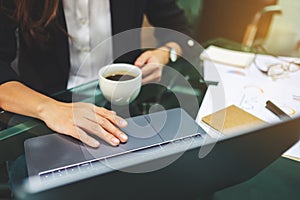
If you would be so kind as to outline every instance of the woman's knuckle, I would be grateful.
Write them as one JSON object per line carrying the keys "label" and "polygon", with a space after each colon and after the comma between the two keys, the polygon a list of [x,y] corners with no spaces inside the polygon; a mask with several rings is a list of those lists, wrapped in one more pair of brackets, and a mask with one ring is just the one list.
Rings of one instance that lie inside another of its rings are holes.
{"label": "woman's knuckle", "polygon": [[99,126],[97,124],[94,124],[90,125],[90,127],[91,131],[96,132],[100,131],[99,130]]}
{"label": "woman's knuckle", "polygon": [[103,127],[104,126],[105,126],[107,122],[106,121],[105,119],[99,119],[98,122],[99,125]]}

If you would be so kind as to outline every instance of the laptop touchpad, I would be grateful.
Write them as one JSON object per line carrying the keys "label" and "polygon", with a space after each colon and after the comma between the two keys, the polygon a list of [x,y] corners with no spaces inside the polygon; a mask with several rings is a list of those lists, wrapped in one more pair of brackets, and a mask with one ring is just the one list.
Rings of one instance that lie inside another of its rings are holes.
{"label": "laptop touchpad", "polygon": [[151,125],[156,131],[164,141],[176,140],[177,139],[186,137],[197,133],[198,131],[198,126],[192,118],[182,109],[177,108],[177,109],[168,110],[168,111],[152,113],[148,115],[145,116]]}
{"label": "laptop touchpad", "polygon": [[122,131],[126,133],[128,137],[128,141],[125,143],[121,143],[118,147],[114,147],[108,144],[100,139],[99,140],[101,144],[98,149],[91,148],[85,145],[81,147],[84,153],[88,155],[89,153],[92,157],[97,158],[109,157],[114,155],[119,154],[130,151],[148,147],[162,142],[162,140],[155,130],[151,126],[144,116],[139,116],[135,117],[126,119],[128,123],[127,128],[121,128]]}

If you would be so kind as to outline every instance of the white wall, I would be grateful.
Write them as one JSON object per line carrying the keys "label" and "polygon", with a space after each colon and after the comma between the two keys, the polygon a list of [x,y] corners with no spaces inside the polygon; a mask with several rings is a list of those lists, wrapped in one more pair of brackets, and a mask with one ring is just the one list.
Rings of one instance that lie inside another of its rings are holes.
{"label": "white wall", "polygon": [[283,13],[279,15],[274,16],[273,21],[271,25],[269,34],[266,40],[265,46],[266,46],[268,50],[279,55],[296,56],[300,56],[300,51],[297,47],[297,43],[300,42],[300,0],[279,0],[278,4],[282,7]]}

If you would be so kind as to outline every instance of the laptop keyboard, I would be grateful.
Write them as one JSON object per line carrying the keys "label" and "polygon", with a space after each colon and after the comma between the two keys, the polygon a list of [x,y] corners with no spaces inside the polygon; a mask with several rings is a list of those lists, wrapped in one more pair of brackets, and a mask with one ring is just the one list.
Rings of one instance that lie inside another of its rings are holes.
{"label": "laptop keyboard", "polygon": [[[114,156],[101,158],[94,160],[76,164],[69,166],[64,167],[39,173],[39,175],[42,181],[47,181],[47,180],[59,178],[67,176],[71,176],[75,174],[82,173],[88,173],[92,171],[90,170],[96,170],[100,168],[100,166],[103,166],[102,162],[106,159],[108,159],[112,157],[116,157],[117,155]],[[163,148],[165,145],[170,144],[176,144],[174,145],[184,142],[191,142],[192,139],[200,138],[202,137],[200,133],[198,133],[187,137],[181,138],[176,139],[159,144],[151,147],[159,146]],[[144,150],[145,149],[139,149],[137,150],[133,150],[129,152],[125,152],[124,154],[132,152],[136,152]]]}

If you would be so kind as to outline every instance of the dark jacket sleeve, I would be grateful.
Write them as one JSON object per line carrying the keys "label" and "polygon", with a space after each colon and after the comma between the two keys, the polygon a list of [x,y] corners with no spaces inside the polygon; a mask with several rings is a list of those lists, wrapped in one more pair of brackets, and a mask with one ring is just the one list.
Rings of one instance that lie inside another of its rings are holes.
{"label": "dark jacket sleeve", "polygon": [[155,36],[160,44],[157,45],[162,45],[168,42],[173,41],[178,43],[182,48],[184,54],[189,54],[192,50],[189,40],[192,40],[192,31],[185,16],[184,11],[177,6],[176,0],[148,0],[146,10],[146,15],[151,25],[158,27],[155,31]]}
{"label": "dark jacket sleeve", "polygon": [[191,30],[188,23],[183,10],[178,7],[176,1],[177,0],[148,0],[147,5],[146,14],[148,18],[150,23],[156,27],[159,27],[166,28],[178,31],[185,34],[189,35],[191,34]]}
{"label": "dark jacket sleeve", "polygon": [[[13,22],[12,20],[6,12],[2,9],[0,11],[0,84],[1,84],[8,81],[14,80],[18,80],[18,77],[15,71],[12,69],[11,64],[14,59],[15,59],[16,55],[17,46],[16,37],[16,27]],[[1,4],[4,1],[0,1]],[[8,2],[10,1],[6,1],[4,2]]]}

